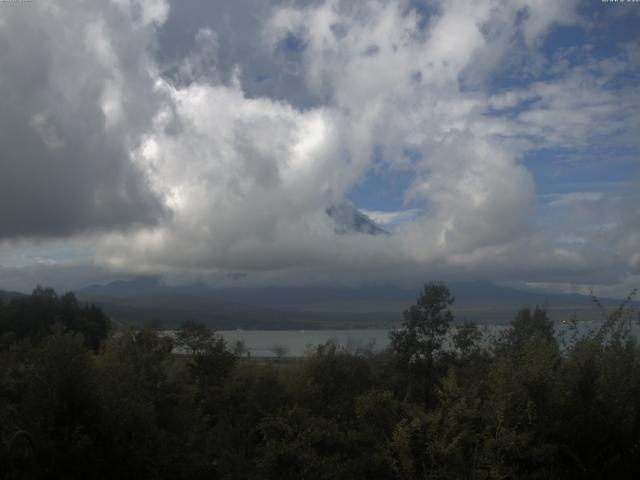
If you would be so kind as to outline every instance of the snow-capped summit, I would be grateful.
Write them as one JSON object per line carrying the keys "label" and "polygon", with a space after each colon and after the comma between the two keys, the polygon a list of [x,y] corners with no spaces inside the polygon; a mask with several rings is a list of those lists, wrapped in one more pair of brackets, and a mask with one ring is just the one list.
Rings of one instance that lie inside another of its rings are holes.
{"label": "snow-capped summit", "polygon": [[388,234],[390,233],[379,226],[369,217],[355,208],[349,202],[340,202],[342,203],[332,205],[326,209],[326,213],[335,222],[335,231],[339,234],[345,234],[357,232],[372,235]]}

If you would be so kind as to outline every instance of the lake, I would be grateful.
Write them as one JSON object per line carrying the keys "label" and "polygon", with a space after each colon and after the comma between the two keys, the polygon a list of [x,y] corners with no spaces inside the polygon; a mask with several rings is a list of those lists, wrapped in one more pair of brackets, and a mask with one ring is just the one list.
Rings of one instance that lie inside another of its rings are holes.
{"label": "lake", "polygon": [[[386,349],[390,344],[390,329],[352,329],[348,330],[224,330],[218,331],[232,349],[234,342],[242,341],[253,357],[275,357],[277,349],[281,348],[280,355],[288,357],[297,357],[304,356],[309,349],[325,343],[330,340],[336,341],[338,345],[353,353],[366,349],[376,352]],[[502,325],[487,325],[479,327],[485,340],[489,341],[506,328]]]}
{"label": "lake", "polygon": [[[325,343],[329,340],[335,340],[340,346],[353,353],[363,349],[369,349],[376,352],[386,349],[390,343],[390,329],[352,329],[350,330],[224,330],[218,331],[232,349],[234,342],[242,341],[252,356],[257,357],[275,357],[277,349],[281,348],[280,355],[288,357],[297,357],[304,356],[309,349]],[[483,342],[486,346],[499,336],[509,326],[503,325],[480,325],[479,329],[483,335]],[[570,340],[572,334],[565,323],[556,323],[556,333],[559,339]],[[579,326],[580,336],[601,327],[601,322],[583,322]],[[631,330],[636,337],[640,336],[640,327],[635,322]]]}
{"label": "lake", "polygon": [[[286,357],[301,357],[314,347],[325,343],[330,340],[334,340],[341,347],[352,353],[364,350],[378,352],[387,348],[390,344],[390,329],[309,330],[221,330],[217,331],[227,343],[231,350],[237,341],[243,342],[246,349],[252,357],[275,357],[279,355]],[[509,326],[505,325],[479,325],[483,344],[488,345],[502,333]],[[567,324],[558,322],[556,326],[556,334],[560,341],[564,339],[568,342],[573,336]],[[579,335],[583,335],[600,327],[602,322],[590,322],[579,323]],[[635,322],[632,326],[632,332],[636,337],[640,337],[640,326]],[[165,331],[165,333],[173,336],[174,331]],[[445,345],[450,344],[445,340]]]}
{"label": "lake", "polygon": [[372,351],[381,351],[389,346],[389,329],[367,329],[365,330],[226,330],[218,331],[231,348],[236,341],[242,341],[252,356],[261,357],[276,357],[275,349],[282,347],[284,356],[291,357],[304,356],[308,349],[333,339],[341,346],[352,352],[371,346]]}

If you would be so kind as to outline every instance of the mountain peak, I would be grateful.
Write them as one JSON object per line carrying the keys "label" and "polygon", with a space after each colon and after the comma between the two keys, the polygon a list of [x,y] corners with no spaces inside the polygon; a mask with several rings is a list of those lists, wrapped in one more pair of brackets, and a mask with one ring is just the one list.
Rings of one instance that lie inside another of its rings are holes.
{"label": "mountain peak", "polygon": [[326,214],[334,221],[336,234],[345,234],[357,232],[372,235],[389,235],[390,233],[379,226],[369,217],[355,208],[349,202],[342,202],[326,208]]}

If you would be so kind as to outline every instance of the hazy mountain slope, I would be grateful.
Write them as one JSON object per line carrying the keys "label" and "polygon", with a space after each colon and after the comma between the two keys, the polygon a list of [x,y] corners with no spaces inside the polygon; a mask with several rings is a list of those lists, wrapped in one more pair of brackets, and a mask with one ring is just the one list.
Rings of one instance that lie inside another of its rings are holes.
{"label": "hazy mountain slope", "polygon": [[214,297],[209,298],[165,291],[138,295],[122,296],[112,296],[89,294],[78,292],[78,298],[82,301],[98,304],[115,322],[139,324],[149,322],[159,323],[163,327],[169,328],[174,327],[186,320],[192,320],[204,323],[218,329],[253,328],[276,329],[291,329],[312,327],[311,322],[294,315],[285,316],[279,311],[265,307],[258,307],[247,305],[239,305],[223,302]]}
{"label": "hazy mountain slope", "polygon": [[[400,320],[405,309],[415,301],[418,291],[393,287],[347,288],[274,287],[264,288],[209,288],[203,285],[181,286],[165,286],[155,277],[143,277],[128,281],[119,281],[104,285],[95,285],[76,291],[81,300],[97,302],[114,318],[129,322],[157,321],[169,326],[188,319],[197,320],[219,328],[334,328],[388,326]],[[522,306],[546,306],[555,319],[565,319],[574,314],[585,319],[594,319],[601,315],[587,295],[545,294],[528,292],[494,285],[488,282],[453,282],[448,285],[456,298],[454,312],[458,320],[468,320],[484,323],[507,323]],[[617,305],[620,301],[603,299],[604,305]]]}
{"label": "hazy mountain slope", "polygon": [[25,294],[19,292],[0,290],[0,300],[4,302],[10,301],[11,300],[15,298],[19,298],[25,296]]}

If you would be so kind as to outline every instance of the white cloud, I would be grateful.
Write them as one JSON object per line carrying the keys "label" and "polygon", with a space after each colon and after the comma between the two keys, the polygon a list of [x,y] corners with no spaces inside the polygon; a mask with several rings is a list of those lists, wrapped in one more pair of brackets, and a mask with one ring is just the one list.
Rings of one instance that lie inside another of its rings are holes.
{"label": "white cloud", "polygon": [[[307,75],[312,88],[329,88],[336,103],[304,111],[273,100],[247,98],[238,86],[195,82],[183,87],[160,82],[158,89],[167,99],[167,105],[139,147],[137,161],[148,168],[155,189],[166,193],[173,215],[159,227],[124,236],[112,236],[100,251],[100,257],[110,265],[129,267],[138,263],[170,268],[259,270],[309,267],[380,266],[393,260],[401,263],[441,261],[452,255],[465,255],[485,246],[509,242],[526,230],[526,218],[533,195],[532,181],[525,169],[516,162],[513,154],[473,130],[473,120],[479,120],[478,100],[461,92],[455,79],[471,61],[474,49],[483,47],[479,23],[488,18],[490,8],[468,9],[457,6],[445,10],[425,36],[421,33],[416,14],[405,15],[397,4],[373,3],[366,8],[343,12],[338,4],[331,2],[298,15],[294,9],[275,14],[265,33],[274,43],[293,31],[305,34]],[[408,145],[422,153],[422,160],[415,162],[416,179],[406,196],[430,202],[430,212],[398,230],[392,239],[337,237],[324,210],[333,202],[340,201],[371,164],[371,153],[379,142],[392,154]],[[169,124],[179,125],[177,132],[167,133]],[[337,35],[335,23],[340,22],[344,33]],[[415,77],[422,68],[424,81]]]}
{"label": "white cloud", "polygon": [[[134,265],[139,262],[160,267],[206,269],[277,269],[298,264],[315,264],[328,255],[320,245],[335,240],[332,225],[324,210],[335,200],[342,198],[349,184],[349,164],[340,150],[341,136],[332,111],[323,108],[300,112],[287,105],[266,99],[250,99],[234,87],[196,83],[182,88],[163,83],[158,86],[167,99],[167,108],[156,117],[153,131],[147,133],[136,154],[137,161],[150,171],[150,179],[156,190],[164,192],[172,211],[172,216],[156,229],[141,231],[134,235],[112,236],[105,244],[100,256],[110,265]],[[168,124],[180,125],[176,132],[169,132]]]}
{"label": "white cloud", "polygon": [[[608,234],[593,228],[597,209],[612,211],[614,200],[604,193],[572,193],[547,203],[547,207],[560,209],[559,217],[580,213],[580,225],[567,223],[562,232],[530,221],[536,197],[533,176],[520,161],[527,151],[543,148],[583,148],[606,138],[617,144],[629,143],[626,126],[640,124],[638,88],[609,89],[607,83],[629,69],[637,49],[629,44],[626,58],[594,59],[574,67],[562,59],[550,66],[538,51],[546,34],[554,25],[580,23],[573,2],[439,2],[426,20],[405,2],[315,2],[305,7],[275,5],[258,36],[274,65],[281,65],[283,44],[295,37],[300,46],[293,63],[304,79],[308,104],[260,95],[246,87],[258,74],[224,49],[225,36],[210,26],[194,28],[192,51],[168,65],[176,71],[170,79],[153,56],[159,26],[170,21],[170,8],[162,1],[114,0],[115,8],[88,8],[63,22],[85,42],[56,40],[50,56],[53,73],[44,88],[51,98],[28,105],[29,125],[49,150],[63,150],[79,143],[87,121],[66,124],[81,113],[100,126],[93,133],[116,144],[122,168],[141,181],[156,208],[144,227],[95,236],[95,262],[117,271],[159,273],[177,277],[199,275],[214,280],[233,270],[274,281],[313,280],[340,277],[342,281],[358,281],[376,274],[414,279],[427,271],[440,274],[540,278],[546,275],[569,283],[582,274],[613,283],[617,267],[637,270],[638,221],[627,209],[624,222],[614,215],[606,221],[614,226]],[[337,235],[325,208],[343,199],[377,162],[411,175],[412,181],[404,193],[405,202],[421,204],[424,208],[365,213],[394,230],[393,236]],[[529,75],[547,67],[552,74],[517,88],[495,91],[491,76],[515,65],[513,58],[531,63]],[[108,212],[136,211],[135,202],[111,203],[110,190],[100,183],[90,197]],[[51,9],[39,22],[53,18],[47,39],[56,39],[66,11],[60,6],[41,7]],[[89,176],[93,179],[110,170],[103,158]],[[604,258],[597,255],[604,241],[614,246]],[[84,156],[106,149],[103,144],[85,148]],[[116,198],[127,196],[114,177]],[[65,233],[83,231],[85,219]]]}
{"label": "white cloud", "polygon": [[129,19],[134,26],[143,27],[152,24],[161,24],[166,21],[169,11],[169,3],[165,0],[111,0],[111,2],[119,8]]}
{"label": "white cloud", "polygon": [[550,207],[563,207],[578,204],[585,202],[597,202],[603,199],[605,196],[604,192],[572,192],[570,193],[553,195],[554,198],[546,204]]}

